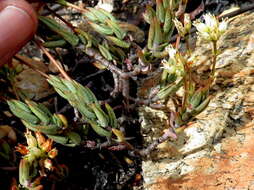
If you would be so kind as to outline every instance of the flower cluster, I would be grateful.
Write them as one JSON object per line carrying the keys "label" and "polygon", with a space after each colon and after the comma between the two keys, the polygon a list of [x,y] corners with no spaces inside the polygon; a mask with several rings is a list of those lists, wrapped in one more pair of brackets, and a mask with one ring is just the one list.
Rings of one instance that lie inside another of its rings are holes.
{"label": "flower cluster", "polygon": [[183,74],[183,69],[184,71],[183,64],[183,58],[179,52],[171,45],[170,44],[167,48],[166,46],[166,51],[167,51],[169,55],[169,59],[168,61],[164,60],[162,60],[163,68],[164,69],[168,72],[172,74],[174,73],[178,76],[182,76]]}
{"label": "flower cluster", "polygon": [[205,14],[204,17],[205,23],[203,23],[199,20],[195,21],[193,25],[197,28],[198,34],[203,40],[208,41],[218,41],[220,37],[224,34],[226,30],[228,25],[228,21],[226,20],[221,21],[223,22],[219,22],[219,21],[215,16],[210,14]]}
{"label": "flower cluster", "polygon": [[[37,132],[36,132],[34,137],[30,131],[29,131],[24,134],[26,135],[25,136],[27,141],[27,146],[20,144],[16,147],[16,151],[22,153],[20,154],[24,155],[22,160],[20,161],[19,170],[19,181],[22,186],[30,190],[31,189],[42,189],[42,185],[40,185],[40,182],[41,176],[46,176],[45,169],[49,170],[50,171],[57,167],[54,167],[53,164],[52,160],[56,157],[58,152],[56,148],[52,148],[53,141],[50,139],[46,139],[41,133]],[[40,176],[36,178],[34,177],[37,176],[38,168],[39,170]]]}

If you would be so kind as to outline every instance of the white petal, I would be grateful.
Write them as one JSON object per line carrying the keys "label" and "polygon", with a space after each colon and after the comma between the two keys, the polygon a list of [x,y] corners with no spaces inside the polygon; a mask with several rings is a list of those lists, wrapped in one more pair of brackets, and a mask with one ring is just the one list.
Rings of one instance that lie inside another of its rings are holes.
{"label": "white petal", "polygon": [[166,52],[167,50],[170,57],[171,58],[175,58],[175,56],[177,52],[173,47],[172,45],[168,45],[170,46],[166,47]]}
{"label": "white petal", "polygon": [[223,20],[219,25],[219,31],[221,32],[225,32],[228,26],[228,25],[227,21],[225,21]]}
{"label": "white petal", "polygon": [[108,1],[103,2],[105,1],[101,0],[99,0],[98,5],[97,3],[96,8],[100,8],[105,10],[109,12],[112,12],[114,7],[113,6],[113,1],[112,0]]}
{"label": "white petal", "polygon": [[208,28],[205,24],[200,22],[196,22],[195,24],[194,22],[194,25],[196,28],[200,33],[204,32],[208,32]]}
{"label": "white petal", "polygon": [[205,23],[209,28],[214,29],[218,27],[218,22],[215,16],[210,14],[206,14],[205,16],[204,14]]}

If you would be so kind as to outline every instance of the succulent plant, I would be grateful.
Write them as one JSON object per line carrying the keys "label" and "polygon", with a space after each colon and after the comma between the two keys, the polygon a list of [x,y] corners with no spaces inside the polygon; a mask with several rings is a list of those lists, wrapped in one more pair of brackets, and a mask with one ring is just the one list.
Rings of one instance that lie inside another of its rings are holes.
{"label": "succulent plant", "polygon": [[[205,24],[198,20],[194,24],[198,31],[198,36],[206,42],[211,42],[213,46],[212,53],[212,69],[205,86],[192,79],[195,74],[192,67],[195,60],[192,59],[188,40],[192,24],[189,14],[183,14],[188,0],[155,0],[155,7],[147,5],[143,18],[149,26],[149,31],[145,32],[135,25],[118,20],[115,16],[103,9],[90,7],[82,8],[64,0],[48,1],[43,2],[55,2],[61,5],[73,8],[82,13],[83,25],[74,26],[60,17],[64,24],[57,21],[53,17],[43,16],[38,16],[40,23],[54,34],[53,38],[48,38],[47,34],[39,34],[43,42],[41,48],[49,54],[45,49],[58,47],[80,49],[87,55],[95,60],[97,68],[110,70],[116,82],[115,86],[121,86],[123,95],[128,104],[131,99],[136,105],[140,100],[128,96],[129,84],[129,79],[138,80],[139,75],[145,76],[156,67],[162,67],[161,79],[158,93],[151,99],[142,101],[155,103],[160,102],[166,104],[171,99],[176,109],[169,109],[170,129],[160,138],[145,150],[137,150],[129,143],[121,130],[113,108],[108,104],[101,104],[91,90],[72,79],[58,67],[64,78],[58,76],[46,75],[48,83],[52,85],[56,92],[81,114],[80,122],[73,126],[64,115],[50,112],[50,110],[42,104],[27,100],[23,102],[18,100],[7,100],[11,112],[20,119],[27,129],[25,135],[28,146],[18,145],[16,150],[23,155],[19,167],[19,181],[21,186],[30,190],[41,189],[40,179],[52,170],[62,176],[67,170],[65,166],[55,165],[54,159],[58,151],[53,147],[53,142],[72,147],[80,145],[86,140],[87,136],[84,129],[91,129],[97,134],[96,138],[107,140],[107,143],[117,143],[111,150],[116,149],[120,146],[139,154],[148,153],[157,145],[170,137],[177,139],[174,129],[186,125],[207,107],[210,101],[209,89],[214,79],[216,60],[218,53],[217,42],[225,32],[227,25],[227,21],[219,22],[216,17],[209,14],[204,16]],[[178,32],[178,37],[186,39],[186,52],[180,51],[177,43],[175,47],[169,42],[174,31]],[[1,144],[4,149],[9,150],[6,144]],[[141,44],[145,39],[147,33],[146,43]],[[180,16],[184,16],[181,23]],[[127,70],[127,63],[131,65]],[[52,15],[59,18],[57,14]],[[52,39],[47,41],[42,39]]]}

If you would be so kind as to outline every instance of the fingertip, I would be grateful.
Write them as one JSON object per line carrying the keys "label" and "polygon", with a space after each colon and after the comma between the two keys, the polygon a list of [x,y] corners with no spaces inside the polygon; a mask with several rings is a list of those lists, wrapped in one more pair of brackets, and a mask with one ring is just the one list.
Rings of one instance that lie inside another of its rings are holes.
{"label": "fingertip", "polygon": [[23,0],[0,0],[0,37],[1,35],[0,42],[0,66],[5,63],[9,59],[24,45],[30,40],[36,31],[38,23],[36,14],[33,9],[28,3]]}
{"label": "fingertip", "polygon": [[37,15],[33,8],[29,3],[24,0],[0,0],[0,11],[1,11],[7,7],[10,6],[16,7],[26,12],[27,14],[31,19],[34,25],[34,30],[36,30],[38,22],[37,19]]}

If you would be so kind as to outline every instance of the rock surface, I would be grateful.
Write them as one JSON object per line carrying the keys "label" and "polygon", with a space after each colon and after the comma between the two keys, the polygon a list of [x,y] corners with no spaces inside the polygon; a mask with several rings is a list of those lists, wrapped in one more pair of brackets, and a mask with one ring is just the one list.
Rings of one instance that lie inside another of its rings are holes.
{"label": "rock surface", "polygon": [[[196,120],[192,123],[180,133],[177,141],[170,141],[160,144],[142,164],[144,183],[144,189],[151,190],[216,190],[241,190],[254,189],[254,140],[254,124],[252,120],[254,109],[254,26],[254,13],[249,12],[231,19],[228,30],[220,45],[221,53],[218,58],[216,72],[217,74],[216,81],[212,89],[213,98],[206,110],[198,116]],[[148,107],[142,107],[140,110],[140,118],[142,121],[142,131],[146,145],[163,134],[163,130],[167,128],[167,115],[161,111],[154,110]],[[195,53],[199,58],[197,72],[203,72],[208,68],[210,55],[208,46],[204,44],[198,44]]]}

